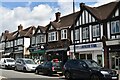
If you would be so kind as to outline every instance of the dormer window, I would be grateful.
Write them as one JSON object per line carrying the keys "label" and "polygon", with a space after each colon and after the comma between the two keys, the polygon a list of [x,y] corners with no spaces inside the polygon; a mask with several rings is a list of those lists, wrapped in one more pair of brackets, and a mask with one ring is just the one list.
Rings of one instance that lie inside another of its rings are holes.
{"label": "dormer window", "polygon": [[51,32],[49,33],[48,34],[48,40],[49,42],[53,41],[57,41],[57,32]]}
{"label": "dormer window", "polygon": [[65,30],[61,30],[61,39],[67,39],[67,29],[63,29]]}
{"label": "dormer window", "polygon": [[113,34],[120,33],[120,21],[115,21],[111,22],[111,33]]}
{"label": "dormer window", "polygon": [[45,39],[44,35],[37,35],[36,39],[37,37],[36,42],[37,43],[44,43],[45,42],[44,37]]}

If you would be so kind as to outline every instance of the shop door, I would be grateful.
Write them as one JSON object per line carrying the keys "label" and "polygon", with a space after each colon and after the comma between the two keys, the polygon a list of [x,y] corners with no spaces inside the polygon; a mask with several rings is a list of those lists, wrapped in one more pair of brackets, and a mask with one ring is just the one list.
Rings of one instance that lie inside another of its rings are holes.
{"label": "shop door", "polygon": [[115,62],[115,68],[118,70],[120,70],[120,57],[116,57]]}

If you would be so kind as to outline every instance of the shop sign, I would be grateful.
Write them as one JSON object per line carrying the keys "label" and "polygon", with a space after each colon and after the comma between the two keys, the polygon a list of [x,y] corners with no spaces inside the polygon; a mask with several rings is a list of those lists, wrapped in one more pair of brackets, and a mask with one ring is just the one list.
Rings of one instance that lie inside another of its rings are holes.
{"label": "shop sign", "polygon": [[[79,45],[75,45],[75,49],[79,50],[80,49],[86,49],[97,48],[101,48],[102,47],[102,43],[95,43],[97,44],[93,43],[95,44],[89,44]],[[74,47],[72,46],[70,46],[70,48],[72,51]]]}

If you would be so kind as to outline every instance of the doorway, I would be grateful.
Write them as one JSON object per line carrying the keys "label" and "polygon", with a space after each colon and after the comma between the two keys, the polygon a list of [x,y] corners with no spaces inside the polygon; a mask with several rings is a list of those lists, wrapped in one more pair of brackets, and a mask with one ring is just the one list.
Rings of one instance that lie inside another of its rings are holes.
{"label": "doorway", "polygon": [[120,70],[120,57],[112,57],[111,62],[112,69]]}

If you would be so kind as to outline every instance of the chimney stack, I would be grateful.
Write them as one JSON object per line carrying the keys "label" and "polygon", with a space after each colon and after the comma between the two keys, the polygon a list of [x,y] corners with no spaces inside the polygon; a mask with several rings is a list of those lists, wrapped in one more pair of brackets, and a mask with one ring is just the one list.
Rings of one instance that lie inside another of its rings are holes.
{"label": "chimney stack", "polygon": [[55,12],[56,20],[54,21],[59,22],[60,20],[60,18],[61,14],[62,13],[58,12],[56,14]]}
{"label": "chimney stack", "polygon": [[82,9],[85,5],[85,3],[80,3],[80,9]]}
{"label": "chimney stack", "polygon": [[23,26],[20,24],[18,27],[18,31],[19,31],[23,30]]}
{"label": "chimney stack", "polygon": [[5,34],[8,34],[10,32],[7,30],[5,30]]}

